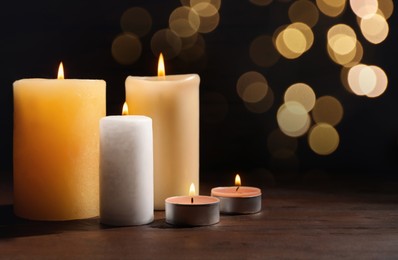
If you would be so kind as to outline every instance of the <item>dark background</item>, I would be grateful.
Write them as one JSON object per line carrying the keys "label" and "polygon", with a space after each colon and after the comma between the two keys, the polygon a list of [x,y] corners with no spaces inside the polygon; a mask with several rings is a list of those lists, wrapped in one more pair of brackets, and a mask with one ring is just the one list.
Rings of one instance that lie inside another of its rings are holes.
{"label": "dark background", "polygon": [[[223,0],[220,10],[220,24],[213,32],[202,35],[205,42],[206,55],[196,62],[185,62],[177,57],[166,61],[167,74],[199,73],[201,80],[201,179],[219,174],[240,171],[250,176],[260,177],[266,182],[300,181],[310,179],[329,180],[336,177],[351,177],[355,179],[398,179],[398,97],[396,65],[397,49],[397,19],[395,14],[389,19],[390,31],[388,38],[379,45],[370,44],[361,36],[353,14],[348,7],[340,17],[331,18],[320,13],[319,21],[313,29],[315,40],[312,48],[298,59],[288,60],[281,57],[275,65],[269,68],[260,67],[253,63],[249,56],[249,45],[254,38],[263,34],[272,35],[275,29],[289,21],[287,10],[292,1],[274,1],[271,5],[263,7],[255,6],[247,0],[233,1]],[[74,0],[62,1],[37,1],[10,1],[0,7],[0,151],[0,171],[11,177],[12,165],[13,96],[12,85],[15,80],[34,77],[55,78],[59,62],[63,60],[67,78],[84,78],[104,79],[107,83],[107,115],[119,114],[124,100],[124,80],[129,75],[156,75],[157,57],[150,48],[151,36],[160,29],[167,28],[170,13],[181,4],[179,0],[167,1],[78,1]],[[332,95],[340,101],[344,109],[343,119],[336,127],[340,135],[340,145],[333,154],[326,156],[317,155],[308,146],[306,135],[298,138],[298,147],[294,156],[287,159],[274,159],[267,148],[267,138],[271,132],[277,129],[276,112],[283,101],[283,94],[287,87],[296,82],[307,82],[316,92],[317,96]],[[326,52],[325,46],[327,29],[336,23],[347,23],[355,29],[364,49],[363,63],[380,66],[387,74],[389,82],[386,92],[378,98],[372,99],[356,96],[346,91],[340,80],[340,67],[331,61]],[[135,6],[143,7],[151,14],[153,23],[150,32],[141,38],[142,52],[139,59],[131,65],[121,65],[111,56],[112,41],[121,33],[120,18],[127,9]],[[267,112],[259,114],[248,111],[236,91],[236,83],[240,75],[251,70],[258,71],[265,76],[275,95],[273,106]]]}

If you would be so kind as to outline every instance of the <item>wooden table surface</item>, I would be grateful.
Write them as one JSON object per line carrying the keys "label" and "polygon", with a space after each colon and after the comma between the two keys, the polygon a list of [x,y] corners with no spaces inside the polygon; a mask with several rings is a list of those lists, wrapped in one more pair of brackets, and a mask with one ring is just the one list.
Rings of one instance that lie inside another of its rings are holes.
{"label": "wooden table surface", "polygon": [[[98,218],[63,222],[45,222],[24,220],[14,216],[10,202],[10,188],[3,184],[0,188],[0,253],[1,259],[132,259],[398,259],[398,185],[389,183],[385,185],[369,185],[345,188],[327,187],[312,187],[296,185],[285,185],[263,188],[263,208],[260,213],[251,215],[222,215],[218,224],[210,226],[187,228],[176,228],[165,223],[163,211],[155,211],[155,221],[148,225],[128,227],[107,227],[99,224]],[[201,192],[206,193],[210,189],[201,187]]]}

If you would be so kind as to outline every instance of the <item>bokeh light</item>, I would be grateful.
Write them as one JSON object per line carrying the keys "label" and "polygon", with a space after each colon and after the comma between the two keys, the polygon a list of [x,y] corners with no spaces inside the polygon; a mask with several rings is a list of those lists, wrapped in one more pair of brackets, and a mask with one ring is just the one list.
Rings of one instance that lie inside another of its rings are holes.
{"label": "bokeh light", "polygon": [[180,38],[172,31],[169,29],[162,29],[153,34],[152,38],[151,39],[151,48],[153,53],[155,57],[158,57],[160,52],[162,52],[165,59],[170,59],[176,57],[181,52],[182,46],[182,42]]}
{"label": "bokeh light", "polygon": [[139,7],[132,7],[125,11],[122,15],[120,21],[121,26],[122,30],[126,32],[130,32],[140,37],[144,36],[150,31],[152,24],[152,18],[148,11],[146,9]]}
{"label": "bokeh light", "polygon": [[390,18],[392,14],[394,9],[394,5],[393,0],[382,0],[378,2],[378,6],[379,10],[383,15],[385,19],[389,19]]}
{"label": "bokeh light", "polygon": [[360,24],[360,28],[363,35],[368,41],[374,44],[378,44],[382,42],[387,38],[389,31],[389,26],[386,19],[381,15],[379,14],[373,14],[375,15],[365,17],[361,19]]}
{"label": "bokeh light", "polygon": [[320,11],[324,14],[330,17],[336,17],[342,14],[345,9],[346,5],[346,0],[316,0],[316,3]]}
{"label": "bokeh light", "polygon": [[276,50],[272,40],[272,37],[267,35],[260,35],[251,42],[249,51],[251,60],[256,64],[263,67],[270,67],[277,63],[278,59],[279,61],[280,56],[279,52]]}
{"label": "bokeh light", "polygon": [[350,88],[354,94],[361,96],[366,95],[372,98],[377,97],[384,93],[387,87],[388,83],[388,79],[386,74],[380,67],[374,66],[368,66],[363,64],[359,64],[349,69],[347,76],[347,80]]}
{"label": "bokeh light", "polygon": [[311,111],[313,108],[315,104],[316,98],[316,96],[312,88],[308,85],[304,83],[297,83],[292,85],[285,91],[284,98],[284,102],[294,101],[298,102],[303,105],[307,112]]}
{"label": "bokeh light", "polygon": [[220,9],[221,5],[221,0],[190,0],[189,3],[190,6],[193,7],[197,5],[197,4],[201,4],[203,3],[209,5],[211,5],[216,8],[217,12]]}
{"label": "bokeh light", "polygon": [[305,52],[310,49],[313,43],[314,37],[311,28],[307,25],[303,23],[294,23],[285,27],[283,26],[279,28],[275,31],[274,36],[276,35],[274,43],[277,49],[281,55],[288,59],[294,59],[299,57]]}
{"label": "bokeh light", "polygon": [[182,38],[182,49],[178,57],[182,60],[186,62],[193,62],[198,61],[204,58],[206,53],[206,43],[202,35],[200,34],[196,34],[192,36],[187,38]]}
{"label": "bokeh light", "polygon": [[279,127],[283,133],[289,136],[293,137],[297,137],[302,135],[306,133],[310,127],[311,121],[310,117],[305,108],[301,103],[294,101],[288,101],[279,108],[277,112],[277,120]]}
{"label": "bokeh light", "polygon": [[240,98],[244,100],[245,93],[247,88],[251,85],[256,84],[262,85],[263,88],[265,88],[265,94],[263,97],[265,96],[268,88],[268,84],[266,79],[265,78],[261,73],[254,71],[248,71],[240,76],[237,82],[236,86],[236,90]]}
{"label": "bokeh light", "polygon": [[272,106],[274,102],[274,94],[271,88],[269,86],[268,88],[267,95],[262,99],[258,102],[254,103],[246,102],[244,104],[247,110],[248,110],[251,112],[260,114],[263,113],[267,112]]}
{"label": "bokeh light", "polygon": [[195,11],[190,8],[185,6],[182,6],[175,9],[174,10],[170,15],[169,20],[169,28],[180,37],[189,37],[198,32],[198,30],[200,26],[200,18],[196,11]]}
{"label": "bokeh light", "polygon": [[308,0],[298,0],[293,3],[289,8],[288,13],[290,20],[292,23],[299,22],[303,23],[311,27],[315,26],[318,21],[319,17],[319,12],[315,4],[312,2]]}
{"label": "bokeh light", "polygon": [[383,94],[387,88],[388,82],[388,78],[385,72],[380,67],[374,66],[369,66],[374,72],[376,76],[376,84],[373,90],[367,94],[366,95],[371,98],[374,98],[379,96]]}
{"label": "bokeh light", "polygon": [[318,98],[312,111],[312,115],[315,122],[318,123],[326,123],[335,126],[342,120],[344,112],[343,107],[339,100],[331,96],[323,96],[319,98]]}
{"label": "bokeh light", "polygon": [[350,6],[353,12],[359,17],[364,18],[368,16],[368,17],[374,15],[378,10],[378,0],[350,0]]}
{"label": "bokeh light", "polygon": [[355,49],[357,42],[357,40],[355,32],[351,27],[345,24],[338,24],[333,26],[329,29],[327,34],[328,44],[333,51],[334,52],[341,55],[345,55],[351,52]]}
{"label": "bokeh light", "polygon": [[198,14],[200,18],[200,24],[198,30],[198,32],[203,33],[208,33],[214,30],[215,30],[219,23],[220,17],[218,12],[218,8],[208,1],[198,0],[194,0],[196,1],[191,1],[191,4],[192,10]]}
{"label": "bokeh light", "polygon": [[119,63],[123,65],[127,65],[132,64],[139,59],[140,55],[141,55],[142,49],[141,43],[139,39],[136,35],[129,33],[123,33],[115,38],[112,43],[111,52],[114,59]]}
{"label": "bokeh light", "polygon": [[340,140],[339,135],[336,129],[331,125],[324,123],[319,123],[312,127],[309,133],[308,138],[308,142],[311,149],[316,153],[320,155],[328,155],[334,152],[338,148]]}

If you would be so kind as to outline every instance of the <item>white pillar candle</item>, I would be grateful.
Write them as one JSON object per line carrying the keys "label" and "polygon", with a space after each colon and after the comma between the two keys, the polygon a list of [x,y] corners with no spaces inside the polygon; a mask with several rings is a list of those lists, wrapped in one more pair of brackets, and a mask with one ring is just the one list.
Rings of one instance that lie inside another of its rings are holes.
{"label": "white pillar candle", "polygon": [[152,130],[152,121],[149,117],[143,116],[108,116],[100,119],[100,222],[104,224],[117,226],[138,225],[146,224],[152,222],[154,218],[153,177],[153,153]]}
{"label": "white pillar candle", "polygon": [[106,81],[100,80],[64,79],[61,65],[58,79],[22,79],[14,82],[14,147],[13,151],[14,163],[13,175],[14,179],[14,210],[16,215],[25,218],[37,220],[69,220],[95,217],[99,215],[99,120],[106,115]]}
{"label": "white pillar candle", "polygon": [[[200,79],[197,74],[162,76],[159,70],[160,76],[154,77],[137,77],[129,76],[126,80],[126,100],[131,110],[131,114],[141,114],[151,117],[153,121],[154,159],[154,196],[156,210],[164,210],[165,205],[164,203],[165,199],[171,196],[181,195],[185,194],[186,187],[193,181],[196,187],[199,187],[199,85]],[[160,62],[158,67],[162,67]]]}

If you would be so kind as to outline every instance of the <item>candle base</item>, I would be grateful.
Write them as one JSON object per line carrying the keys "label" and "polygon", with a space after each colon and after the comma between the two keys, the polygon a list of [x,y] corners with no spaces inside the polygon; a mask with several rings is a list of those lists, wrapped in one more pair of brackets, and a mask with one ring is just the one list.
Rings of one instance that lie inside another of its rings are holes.
{"label": "candle base", "polygon": [[232,197],[224,197],[214,196],[220,200],[220,212],[224,214],[252,214],[257,213],[261,211],[261,195],[257,196],[251,197],[236,198]]}
{"label": "candle base", "polygon": [[219,201],[217,198],[213,198],[214,200],[213,202],[206,204],[178,204],[172,200],[179,197],[172,197],[165,200],[165,207],[166,223],[176,226],[201,226],[212,225],[218,223],[220,219],[220,212]]}

